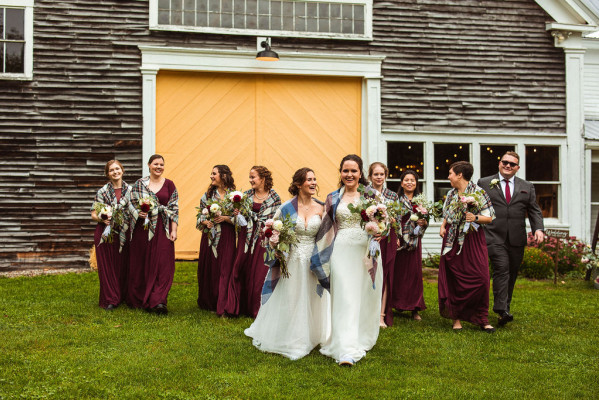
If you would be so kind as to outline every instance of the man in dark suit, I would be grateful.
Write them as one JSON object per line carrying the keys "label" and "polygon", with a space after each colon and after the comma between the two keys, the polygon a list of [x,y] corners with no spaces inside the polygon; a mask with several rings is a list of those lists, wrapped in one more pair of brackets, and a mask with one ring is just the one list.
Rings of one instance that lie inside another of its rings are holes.
{"label": "man in dark suit", "polygon": [[484,226],[489,257],[493,266],[493,288],[494,300],[493,311],[498,314],[498,326],[503,326],[514,319],[510,311],[510,303],[519,268],[522,261],[527,239],[525,220],[527,215],[536,241],[541,243],[544,239],[542,213],[536,201],[535,189],[533,184],[515,176],[519,169],[520,158],[518,154],[510,151],[503,155],[499,163],[499,173],[479,180],[478,185],[488,193],[496,214],[496,219],[491,223]]}

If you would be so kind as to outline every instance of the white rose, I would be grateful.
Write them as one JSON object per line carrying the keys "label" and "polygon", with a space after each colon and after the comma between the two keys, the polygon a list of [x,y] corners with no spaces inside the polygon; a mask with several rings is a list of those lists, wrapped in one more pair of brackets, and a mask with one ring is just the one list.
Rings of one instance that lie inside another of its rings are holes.
{"label": "white rose", "polygon": [[218,204],[212,204],[210,207],[210,212],[215,213],[220,210],[220,208]]}
{"label": "white rose", "polygon": [[410,220],[413,221],[417,221],[419,218],[417,214],[413,214],[410,216]]}
{"label": "white rose", "polygon": [[280,231],[283,227],[283,222],[279,220],[275,220],[272,226],[272,228],[275,230]]}

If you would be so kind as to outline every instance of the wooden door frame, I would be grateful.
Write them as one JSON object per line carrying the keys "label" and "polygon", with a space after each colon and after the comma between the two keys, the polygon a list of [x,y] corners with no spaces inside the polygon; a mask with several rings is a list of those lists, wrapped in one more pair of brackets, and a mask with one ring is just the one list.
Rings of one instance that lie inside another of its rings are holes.
{"label": "wooden door frame", "polygon": [[301,75],[310,75],[344,77],[362,77],[361,144],[361,155],[366,165],[379,159],[378,144],[381,140],[381,69],[384,56],[309,53],[289,53],[279,52],[281,60],[273,63],[255,60],[255,51],[218,50],[151,46],[138,46],[142,54],[142,64],[140,69],[142,74],[143,129],[142,144],[142,165],[144,176],[149,173],[145,160],[155,153],[156,135],[156,83],[157,75],[160,70],[182,71]]}

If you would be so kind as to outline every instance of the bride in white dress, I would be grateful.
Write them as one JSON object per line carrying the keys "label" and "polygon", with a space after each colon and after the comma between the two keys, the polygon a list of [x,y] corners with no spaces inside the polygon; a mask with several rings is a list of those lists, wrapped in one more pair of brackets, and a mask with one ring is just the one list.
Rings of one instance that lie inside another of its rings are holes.
{"label": "bride in white dress", "polygon": [[289,278],[278,278],[279,271],[271,268],[263,289],[262,304],[254,323],[244,332],[253,339],[254,346],[263,351],[277,353],[293,360],[299,359],[310,353],[317,346],[325,342],[330,332],[330,311],[329,294],[325,292],[321,298],[316,291],[318,280],[310,270],[310,257],[314,248],[315,236],[320,227],[323,205],[312,197],[316,192],[316,179],[313,171],[307,168],[303,168],[295,172],[289,191],[295,197],[281,206],[275,215],[276,219],[286,215],[296,216],[295,232],[299,242],[290,252],[287,261]]}
{"label": "bride in white dress", "polygon": [[[319,246],[320,258],[316,255],[312,259],[312,269],[316,265],[326,266],[327,262],[326,255],[333,248],[328,264],[330,265],[330,275],[328,280],[316,271],[321,283],[325,287],[330,283],[331,307],[331,337],[320,349],[321,353],[334,359],[341,365],[352,365],[363,357],[376,343],[379,332],[379,317],[381,304],[382,276],[382,266],[379,259],[373,282],[369,269],[364,260],[368,245],[368,236],[360,225],[360,216],[349,211],[348,204],[360,201],[359,185],[366,183],[362,173],[362,161],[357,155],[348,155],[342,161],[340,169],[342,186],[339,190],[330,194],[325,205],[327,209],[321,231],[326,231],[331,220],[336,235],[327,248]],[[326,236],[327,232],[319,232],[317,241]]]}

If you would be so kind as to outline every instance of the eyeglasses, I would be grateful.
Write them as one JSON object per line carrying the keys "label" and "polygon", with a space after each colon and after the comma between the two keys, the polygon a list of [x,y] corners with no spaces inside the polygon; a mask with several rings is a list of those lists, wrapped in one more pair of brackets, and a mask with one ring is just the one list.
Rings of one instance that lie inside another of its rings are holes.
{"label": "eyeglasses", "polygon": [[505,160],[501,160],[502,165],[505,167],[509,165],[510,167],[515,168],[515,167],[519,165],[518,164],[513,162],[510,162]]}

